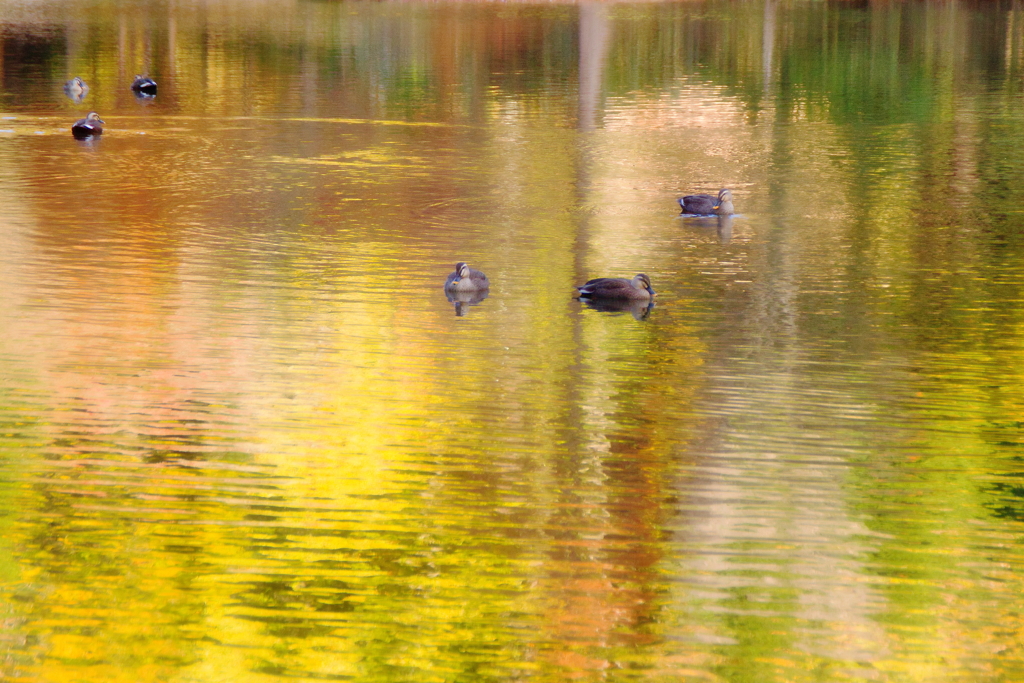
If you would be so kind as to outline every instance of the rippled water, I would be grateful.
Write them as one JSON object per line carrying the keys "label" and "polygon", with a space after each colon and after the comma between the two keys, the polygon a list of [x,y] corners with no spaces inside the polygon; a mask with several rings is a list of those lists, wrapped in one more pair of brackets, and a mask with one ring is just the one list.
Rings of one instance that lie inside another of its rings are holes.
{"label": "rippled water", "polygon": [[[692,2],[677,4],[428,4],[393,2],[0,3],[0,620],[0,678],[28,681],[570,681],[1010,681],[1024,678],[1021,637],[1024,381],[1024,242],[1021,238],[1024,13],[1013,3]],[[643,271],[658,291],[655,307],[603,312],[571,299],[575,283]],[[441,288],[456,260],[486,271],[493,286],[481,302],[449,302]],[[679,217],[678,196],[732,187],[739,215],[727,219]],[[107,121],[103,137],[74,141],[69,124],[94,109]],[[136,72],[158,79],[157,97],[137,101],[127,87]],[[68,100],[61,85],[76,74],[91,85],[83,103]]]}

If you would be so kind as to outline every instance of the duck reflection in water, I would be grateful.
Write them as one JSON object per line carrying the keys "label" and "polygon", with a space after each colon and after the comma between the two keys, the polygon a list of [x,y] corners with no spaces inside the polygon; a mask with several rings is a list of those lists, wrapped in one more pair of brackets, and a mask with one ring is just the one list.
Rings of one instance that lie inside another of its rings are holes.
{"label": "duck reflection in water", "polygon": [[687,221],[687,225],[703,233],[709,232],[712,224],[710,219],[714,218],[714,224],[716,231],[717,241],[721,244],[727,244],[731,241],[733,230],[734,214],[727,215],[707,216],[700,216],[688,215],[693,220]]}
{"label": "duck reflection in water", "polygon": [[733,228],[734,216],[731,215],[727,216],[718,216],[714,217],[714,221],[709,217],[701,217],[689,222],[687,228],[699,233],[706,238],[710,236],[712,228],[714,228],[716,238],[718,243],[724,245],[730,243],[733,232]]}
{"label": "duck reflection in water", "polygon": [[64,91],[67,97],[76,103],[80,103],[89,92],[89,87],[81,78],[76,76],[64,84]]}
{"label": "duck reflection in water", "polygon": [[719,244],[727,244],[731,241],[734,217],[733,215],[721,215],[717,217],[717,233]]}
{"label": "duck reflection in water", "polygon": [[454,303],[455,313],[457,317],[464,316],[469,306],[478,304],[488,297],[490,291],[486,289],[472,292],[445,291],[448,301]]}
{"label": "duck reflection in water", "polygon": [[653,300],[644,301],[640,300],[610,299],[593,299],[581,298],[582,302],[592,309],[598,311],[612,313],[630,313],[635,320],[642,321],[647,319],[655,305]]}
{"label": "duck reflection in water", "polygon": [[156,81],[148,77],[140,75],[136,75],[131,85],[131,89],[137,97],[152,98],[157,94],[157,85]]}

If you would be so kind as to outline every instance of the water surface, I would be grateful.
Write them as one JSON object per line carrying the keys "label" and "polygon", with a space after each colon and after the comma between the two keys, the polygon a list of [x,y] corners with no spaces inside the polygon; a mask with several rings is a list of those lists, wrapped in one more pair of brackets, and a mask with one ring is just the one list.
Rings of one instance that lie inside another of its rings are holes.
{"label": "water surface", "polygon": [[[597,681],[1010,681],[1024,678],[1020,625],[1024,384],[1022,195],[1024,15],[1015,3],[696,2],[653,4],[448,4],[336,2],[0,3],[0,421],[0,675],[22,681]],[[572,286],[595,276],[629,276],[649,273],[659,297],[651,310],[600,311],[571,299]],[[678,217],[678,196],[731,187],[740,215],[723,220]],[[440,287],[457,260],[486,271],[493,285],[481,302],[449,302]],[[102,137],[76,142],[69,124],[93,110],[107,121]],[[127,87],[136,72],[160,82],[156,98],[137,100]],[[66,98],[61,85],[76,74],[91,86],[82,103]]]}

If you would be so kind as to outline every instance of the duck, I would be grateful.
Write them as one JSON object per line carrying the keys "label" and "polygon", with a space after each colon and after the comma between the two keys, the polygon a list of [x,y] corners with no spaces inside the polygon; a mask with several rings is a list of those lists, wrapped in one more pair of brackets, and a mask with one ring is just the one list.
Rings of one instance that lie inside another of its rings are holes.
{"label": "duck", "polygon": [[148,77],[140,75],[136,75],[131,85],[131,90],[137,93],[148,95],[155,95],[157,92],[157,85],[156,81]]}
{"label": "duck", "polygon": [[76,102],[81,102],[87,94],[89,90],[88,85],[81,78],[76,76],[64,84],[64,92],[68,97]]}
{"label": "duck", "polygon": [[687,195],[678,200],[683,214],[706,215],[731,215],[735,213],[730,189],[721,189],[716,198],[706,194]]}
{"label": "duck", "polygon": [[104,122],[96,112],[90,112],[85,118],[77,120],[72,126],[72,133],[77,138],[84,138],[102,134],[103,130],[102,125]]}
{"label": "duck", "polygon": [[450,274],[447,279],[444,287],[446,291],[463,292],[472,292],[485,290],[489,288],[489,281],[486,275],[481,271],[471,268],[464,262],[455,263],[455,271]]}
{"label": "duck", "polygon": [[576,287],[577,291],[573,298],[586,299],[610,299],[640,301],[651,301],[656,295],[652,288],[650,279],[645,273],[639,273],[631,279],[621,278],[600,278],[592,279],[582,285]]}

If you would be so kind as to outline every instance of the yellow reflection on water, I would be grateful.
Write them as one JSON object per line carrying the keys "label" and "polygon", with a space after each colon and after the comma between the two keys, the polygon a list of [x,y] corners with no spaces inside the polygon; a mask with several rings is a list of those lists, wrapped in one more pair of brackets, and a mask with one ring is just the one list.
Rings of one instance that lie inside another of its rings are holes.
{"label": "yellow reflection on water", "polygon": [[[31,680],[305,679],[440,680],[612,678],[798,680],[990,675],[1012,680],[1019,522],[1018,258],[1015,90],[1017,11],[969,9],[960,3],[870,6],[691,3],[614,7],[221,2],[112,12],[61,3],[13,7],[3,14],[32,40],[4,36],[3,105],[13,110],[0,135],[0,320],[3,375],[0,592],[7,607],[3,676]],[[599,310],[571,300],[572,287],[594,276],[628,276],[648,272],[660,296],[651,310]],[[84,76],[109,127],[103,137],[79,144],[65,130],[78,108],[59,92],[68,69]],[[679,194],[732,187],[741,213],[728,221],[677,218]],[[494,284],[486,299],[456,309],[440,288],[457,260],[485,269]],[[123,85],[137,71],[159,76],[160,96],[138,102]],[[967,30],[1008,37],[995,62]]]}

